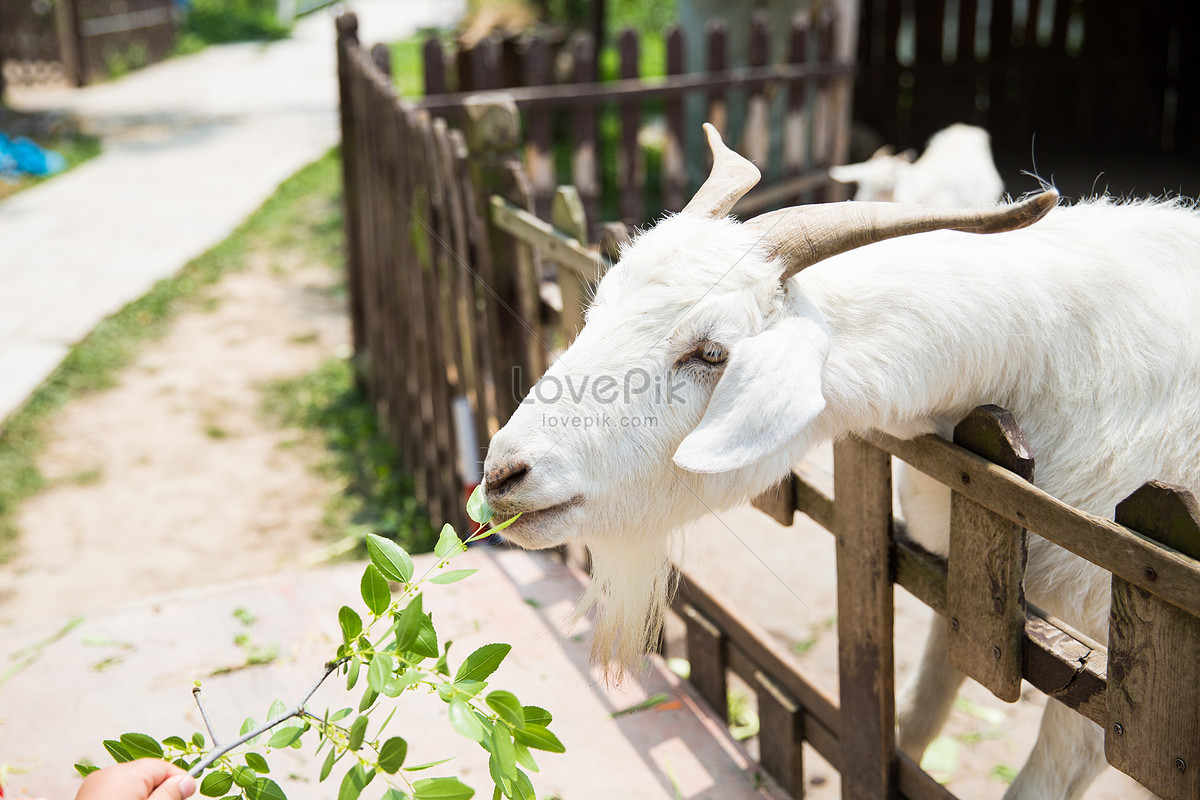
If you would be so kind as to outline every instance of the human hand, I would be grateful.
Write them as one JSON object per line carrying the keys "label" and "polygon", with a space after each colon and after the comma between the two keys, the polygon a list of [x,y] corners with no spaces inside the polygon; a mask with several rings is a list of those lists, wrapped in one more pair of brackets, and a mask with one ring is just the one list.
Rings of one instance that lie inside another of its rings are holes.
{"label": "human hand", "polygon": [[193,794],[196,788],[196,781],[182,769],[165,761],[151,758],[142,758],[134,761],[118,764],[93,772],[84,779],[76,796],[76,800],[182,800]]}

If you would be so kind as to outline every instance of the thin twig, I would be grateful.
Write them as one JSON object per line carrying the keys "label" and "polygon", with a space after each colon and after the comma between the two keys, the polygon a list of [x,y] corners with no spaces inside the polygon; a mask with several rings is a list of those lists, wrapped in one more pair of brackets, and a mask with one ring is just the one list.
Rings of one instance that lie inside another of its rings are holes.
{"label": "thin twig", "polygon": [[297,706],[275,719],[268,722],[245,734],[232,743],[213,750],[196,765],[189,770],[190,775],[197,777],[206,769],[227,753],[275,727],[291,718],[301,716],[306,712],[305,706],[312,696],[328,677],[349,660],[349,656],[327,663],[324,672],[313,684]]}
{"label": "thin twig", "polygon": [[211,723],[202,700],[202,690],[200,686],[195,686],[192,691],[195,700],[214,747],[220,747],[220,743]]}

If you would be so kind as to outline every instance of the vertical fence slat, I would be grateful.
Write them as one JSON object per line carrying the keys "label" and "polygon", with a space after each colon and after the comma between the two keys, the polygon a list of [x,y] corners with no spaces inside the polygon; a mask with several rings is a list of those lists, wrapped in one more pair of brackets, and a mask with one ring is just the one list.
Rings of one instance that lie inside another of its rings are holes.
{"label": "vertical fence slat", "polygon": [[[680,211],[686,203],[687,177],[685,158],[687,136],[686,138],[683,97],[677,96],[668,99],[665,103],[666,142],[664,150],[662,180],[664,210],[674,212]],[[682,30],[678,27],[672,27],[666,37],[666,75],[676,75],[685,73],[685,43]]]}
{"label": "vertical fence slat", "polygon": [[690,675],[689,679],[722,720],[728,720],[727,682],[727,654],[725,637],[719,628],[700,611],[688,604],[684,609],[684,617],[688,660],[690,665]]}
{"label": "vertical fence slat", "polygon": [[[746,115],[740,153],[757,165],[762,172],[766,173],[768,166],[769,147],[768,112],[765,87],[759,87],[750,91],[747,98]],[[766,11],[760,10],[752,13],[748,34],[748,62],[751,67],[762,67],[767,65],[769,58],[769,16]]]}
{"label": "vertical fence slat", "polygon": [[[571,168],[572,182],[579,191],[589,224],[596,225],[599,221],[600,182],[597,155],[597,116],[595,108],[590,106],[582,106],[571,109],[571,139],[572,145]],[[577,83],[591,83],[597,80],[596,50],[591,35],[585,32],[575,32],[570,45],[573,62],[573,80]]]}
{"label": "vertical fence slat", "polygon": [[[621,219],[629,225],[639,225],[643,220],[644,164],[638,138],[641,121],[641,103],[637,101],[626,101],[619,104],[620,130],[620,142],[617,159],[617,187],[619,200],[618,213]],[[636,30],[626,29],[618,36],[617,45],[620,62],[619,74],[622,79],[631,79],[639,77],[639,40]]]}
{"label": "vertical fence slat", "polygon": [[[784,145],[784,177],[792,177],[810,169],[812,165],[811,117],[807,112],[811,82],[806,81],[790,83],[787,92],[787,110],[785,118]],[[790,24],[787,61],[791,64],[802,64],[807,61],[809,32],[806,15],[796,14]]]}
{"label": "vertical fence slat", "polygon": [[[567,346],[572,342],[584,323],[584,314],[588,291],[583,279],[571,269],[559,266],[557,270],[557,277],[562,299],[562,310],[560,319],[561,331]],[[553,202],[551,220],[554,227],[586,244],[588,239],[588,226],[586,216],[578,190],[573,186],[568,185],[558,187]]]}
{"label": "vertical fence slat", "polygon": [[[706,63],[708,72],[719,72],[727,69],[727,27],[724,21],[719,19],[711,19],[706,26]],[[713,89],[708,93],[707,104],[707,121],[714,125],[723,136],[727,135],[727,107],[726,92],[721,89]]]}
{"label": "vertical fence slat", "polygon": [[422,46],[423,62],[423,79],[424,91],[426,96],[448,92],[445,51],[441,42],[436,36],[429,36]]}
{"label": "vertical fence slat", "polygon": [[[1112,576],[1107,695],[1109,723],[1106,729],[1105,748],[1108,761],[1166,800],[1183,800],[1200,796],[1200,619],[1123,579]],[[1116,506],[1116,521],[1194,559],[1200,559],[1200,504],[1188,490],[1152,480]]]}
{"label": "vertical fence slat", "polygon": [[[950,548],[947,585],[948,651],[952,664],[1008,703],[1020,699],[1025,623],[1025,601],[1022,585],[1027,557],[1025,529],[955,492],[951,502]],[[954,430],[954,443],[1031,481],[1035,464],[1027,443],[1011,413],[995,406],[982,406],[973,410]]]}
{"label": "vertical fence slat", "polygon": [[[557,181],[554,156],[551,139],[551,112],[544,108],[528,110],[525,144],[526,169],[533,186],[535,212],[541,219],[548,219],[552,200]],[[541,86],[551,83],[551,57],[549,45],[540,37],[534,37],[528,42],[524,55],[524,81],[527,86]]]}
{"label": "vertical fence slat", "polygon": [[804,731],[802,710],[796,700],[767,675],[760,671],[755,674],[755,689],[758,703],[760,760],[763,767],[795,798],[803,798],[805,786],[803,764],[803,751]]}
{"label": "vertical fence slat", "polygon": [[[842,797],[846,800],[878,800],[895,796],[896,780],[893,672],[893,594],[890,563],[892,500],[890,456],[865,441],[853,437],[834,443],[834,475],[838,616],[839,685],[841,714],[840,749],[843,754]],[[861,768],[850,769],[846,754],[852,754]]]}
{"label": "vertical fence slat", "polygon": [[358,124],[353,85],[356,75],[352,62],[351,52],[357,48],[357,17],[351,12],[337,18],[338,48],[339,111],[342,134],[341,148],[343,192],[343,212],[345,216],[346,244],[346,262],[353,352],[361,354],[365,346],[364,322],[362,305],[362,258],[358,235],[361,214],[357,168],[359,157],[357,150]]}

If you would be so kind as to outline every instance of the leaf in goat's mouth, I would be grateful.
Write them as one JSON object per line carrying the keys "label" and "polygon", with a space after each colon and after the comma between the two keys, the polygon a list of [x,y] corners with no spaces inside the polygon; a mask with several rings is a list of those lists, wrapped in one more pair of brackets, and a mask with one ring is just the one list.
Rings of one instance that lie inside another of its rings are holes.
{"label": "leaf in goat's mouth", "polygon": [[478,524],[483,525],[490,521],[495,515],[494,511],[487,502],[484,495],[484,489],[482,484],[476,486],[468,500],[466,508],[469,517]]}

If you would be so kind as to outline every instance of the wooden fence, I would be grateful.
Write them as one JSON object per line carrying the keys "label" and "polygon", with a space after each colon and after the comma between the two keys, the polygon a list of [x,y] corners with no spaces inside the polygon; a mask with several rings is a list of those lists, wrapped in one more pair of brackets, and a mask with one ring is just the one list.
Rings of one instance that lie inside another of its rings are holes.
{"label": "wooden fence", "polygon": [[[745,198],[738,210],[757,210],[811,195],[827,183],[826,170],[838,152],[845,152],[848,131],[836,123],[842,116],[833,104],[850,101],[843,85],[828,78],[852,74],[852,65],[835,61],[832,17],[823,17],[814,24],[804,16],[791,21],[786,56],[779,64],[770,62],[768,16],[763,12],[753,15],[747,34],[748,67],[730,70],[727,55],[731,45],[725,23],[711,21],[705,34],[703,70],[687,74],[684,32],[676,26],[664,31],[665,75],[648,79],[645,49],[636,30],[623,30],[615,40],[616,66],[608,76],[591,32],[578,31],[563,42],[535,36],[486,39],[468,50],[458,46],[448,54],[438,38],[427,39],[424,49],[425,98],[416,105],[455,122],[470,94],[506,88],[524,117],[525,170],[531,182],[535,213],[547,220],[554,189],[563,182],[576,186],[595,234],[600,220],[619,220],[627,226],[643,225],[666,211],[678,212],[708,172],[686,166],[707,158],[699,123],[710,120],[731,139],[731,144],[764,167],[765,188]],[[772,103],[778,107],[776,125],[770,125]]]}
{"label": "wooden fence", "polygon": [[6,81],[14,85],[65,81],[80,86],[106,77],[114,70],[135,68],[161,60],[170,54],[175,42],[174,0],[59,0],[53,3],[30,0],[0,0],[0,92]]}
{"label": "wooden fence", "polygon": [[1133,6],[1108,0],[989,0],[917,0],[862,0],[856,118],[876,129],[887,141],[902,147],[922,147],[930,135],[951,122],[966,122],[986,127],[998,149],[1107,147],[1194,151],[1200,144],[1200,8],[1189,0],[1153,0]]}
{"label": "wooden fence", "polygon": [[[686,624],[693,683],[723,716],[730,672],[739,675],[758,692],[760,764],[797,798],[804,794],[802,743],[809,743],[842,774],[842,797],[866,800],[893,797],[952,800],[952,795],[894,747],[892,586],[897,582],[949,620],[952,663],[1005,700],[1015,700],[1022,679],[1105,728],[1109,761],[1167,800],[1194,800],[1200,790],[1200,507],[1187,491],[1150,483],[1118,507],[1116,523],[1068,507],[1030,484],[1033,466],[1014,420],[999,408],[981,407],[957,427],[953,443],[929,436],[905,442],[883,435],[837,443],[833,496],[795,476],[757,504],[788,524],[799,510],[837,535],[839,694],[835,699],[805,677],[786,650],[693,577],[683,574],[675,605]],[[385,47],[368,53],[357,43],[354,17],[338,20],[349,275],[355,343],[364,384],[409,465],[432,517],[462,524],[462,490],[489,437],[515,408],[511,368],[535,378],[578,329],[589,290],[609,264],[591,239],[582,192],[572,185],[554,190],[548,220],[536,215],[533,185],[522,162],[519,101],[492,94],[465,99],[457,113],[465,133],[394,95]],[[1104,648],[1026,604],[1022,592],[1026,528],[1113,573],[1110,645]],[[913,545],[892,513],[891,456],[898,457],[953,489],[950,557],[942,560]],[[562,309],[552,312],[538,296],[538,262],[555,265]]]}

